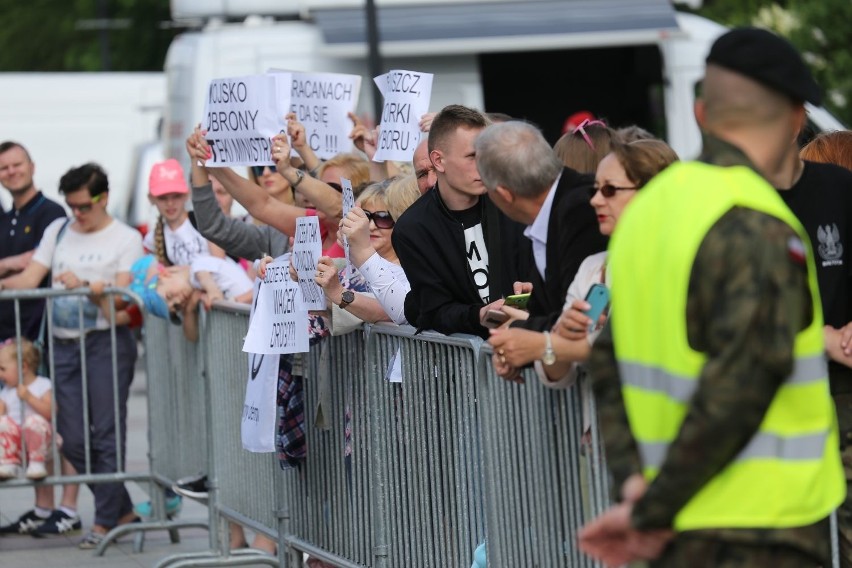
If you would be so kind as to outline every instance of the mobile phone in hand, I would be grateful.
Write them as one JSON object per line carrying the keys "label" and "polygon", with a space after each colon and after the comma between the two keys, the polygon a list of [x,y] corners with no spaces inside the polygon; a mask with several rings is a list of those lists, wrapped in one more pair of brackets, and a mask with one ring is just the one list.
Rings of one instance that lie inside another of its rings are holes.
{"label": "mobile phone in hand", "polygon": [[483,325],[488,328],[497,328],[509,319],[509,315],[500,310],[488,309],[483,320]]}
{"label": "mobile phone in hand", "polygon": [[593,321],[589,328],[590,333],[594,330],[601,315],[608,306],[610,298],[609,289],[603,284],[597,283],[592,285],[587,294],[585,300],[591,307],[583,312]]}
{"label": "mobile phone in hand", "polygon": [[530,297],[530,293],[523,294],[518,294],[507,296],[504,301],[504,305],[512,307],[523,310],[526,310]]}

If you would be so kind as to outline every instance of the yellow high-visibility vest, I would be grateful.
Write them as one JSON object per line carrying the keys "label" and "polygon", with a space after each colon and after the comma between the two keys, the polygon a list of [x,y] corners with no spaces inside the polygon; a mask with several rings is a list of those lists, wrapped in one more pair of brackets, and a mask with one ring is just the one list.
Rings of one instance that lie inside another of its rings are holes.
{"label": "yellow high-visibility vest", "polygon": [[774,398],[756,434],[734,460],[702,488],[675,517],[675,530],[758,527],[775,528],[803,526],[827,517],[845,496],[845,483],[840,459],[835,411],[829,392],[823,335],[823,320],[812,254],[805,230],[777,193],[764,179],[745,166],[721,167],[694,162],[671,165],[636,196],[619,221],[610,243],[608,264],[611,279],[614,346],[620,370],[623,396],[632,432],[639,447],[646,478],[653,480],[664,460],[670,443],[677,435],[707,356],[692,349],[688,344],[686,308],[689,279],[697,252],[709,229],[730,209],[739,205],[777,217],[796,230],[804,246],[814,316],[808,327],[795,336],[795,367]]}

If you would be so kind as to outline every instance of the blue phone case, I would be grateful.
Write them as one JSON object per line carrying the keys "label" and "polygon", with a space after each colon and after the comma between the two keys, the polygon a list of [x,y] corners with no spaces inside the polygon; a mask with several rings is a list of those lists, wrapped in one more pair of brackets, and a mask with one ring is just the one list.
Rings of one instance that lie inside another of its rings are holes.
{"label": "blue phone case", "polygon": [[585,301],[591,305],[590,309],[584,312],[587,315],[592,319],[592,323],[590,327],[589,332],[593,331],[601,315],[609,304],[609,289],[603,284],[597,283],[592,285],[587,294]]}

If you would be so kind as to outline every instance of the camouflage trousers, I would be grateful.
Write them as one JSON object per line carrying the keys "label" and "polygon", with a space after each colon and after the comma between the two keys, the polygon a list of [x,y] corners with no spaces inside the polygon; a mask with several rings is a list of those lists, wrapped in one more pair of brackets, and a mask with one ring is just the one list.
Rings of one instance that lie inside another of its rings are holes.
{"label": "camouflage trousers", "polygon": [[852,488],[852,394],[840,394],[834,396],[838,419],[842,460],[847,486],[847,495],[837,512],[839,538],[840,562],[842,568],[852,568],[852,496],[850,492]]}
{"label": "camouflage trousers", "polygon": [[774,545],[752,545],[699,538],[679,537],[670,544],[659,559],[648,564],[649,568],[797,568],[819,568],[823,565],[814,558],[794,548]]}

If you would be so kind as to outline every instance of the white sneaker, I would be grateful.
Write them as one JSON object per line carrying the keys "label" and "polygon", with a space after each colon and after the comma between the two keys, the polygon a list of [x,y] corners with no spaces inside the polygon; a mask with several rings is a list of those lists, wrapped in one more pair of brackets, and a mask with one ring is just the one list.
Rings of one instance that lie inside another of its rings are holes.
{"label": "white sneaker", "polygon": [[21,470],[20,466],[15,464],[2,464],[0,467],[0,481],[2,481],[16,478],[20,476]]}
{"label": "white sneaker", "polygon": [[47,475],[47,471],[44,462],[36,461],[30,461],[27,467],[25,475],[27,479],[34,480],[39,480],[44,479]]}

